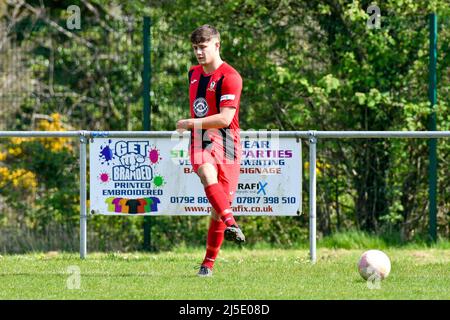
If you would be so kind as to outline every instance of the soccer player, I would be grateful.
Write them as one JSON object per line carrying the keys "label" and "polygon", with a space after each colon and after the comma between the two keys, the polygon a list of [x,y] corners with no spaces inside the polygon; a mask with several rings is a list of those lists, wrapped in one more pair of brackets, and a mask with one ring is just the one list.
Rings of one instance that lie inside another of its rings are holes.
{"label": "soccer player", "polygon": [[241,149],[239,131],[239,106],[242,87],[242,80],[238,72],[220,58],[220,34],[215,28],[209,25],[203,25],[192,32],[191,39],[193,50],[199,64],[190,68],[189,73],[189,90],[191,119],[182,119],[177,122],[177,131],[191,130],[190,157],[194,172],[199,176],[207,197],[212,206],[210,223],[208,232],[206,254],[198,274],[200,276],[211,276],[214,263],[224,238],[239,243],[245,242],[245,236],[234,219],[231,205],[236,191],[240,170]]}

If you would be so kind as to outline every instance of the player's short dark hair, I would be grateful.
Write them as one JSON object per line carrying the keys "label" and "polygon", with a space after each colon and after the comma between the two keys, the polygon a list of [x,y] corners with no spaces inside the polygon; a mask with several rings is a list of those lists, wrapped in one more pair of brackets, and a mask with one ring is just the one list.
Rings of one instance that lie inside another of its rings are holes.
{"label": "player's short dark hair", "polygon": [[191,34],[191,43],[193,44],[197,44],[210,41],[212,38],[216,37],[220,42],[220,34],[217,30],[217,29],[210,25],[206,24],[201,26],[194,30]]}

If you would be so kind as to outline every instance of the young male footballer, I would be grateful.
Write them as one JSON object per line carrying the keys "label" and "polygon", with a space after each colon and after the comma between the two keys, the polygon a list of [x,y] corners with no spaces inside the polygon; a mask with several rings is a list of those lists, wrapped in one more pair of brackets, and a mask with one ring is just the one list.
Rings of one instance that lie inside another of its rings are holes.
{"label": "young male footballer", "polygon": [[239,114],[240,95],[242,90],[242,78],[234,68],[220,58],[220,34],[215,28],[209,25],[203,25],[192,32],[191,39],[193,50],[199,64],[190,68],[189,74],[190,119],[182,119],[177,122],[177,130],[191,130],[190,153],[190,158],[194,172],[198,175],[205,190],[206,196],[212,206],[210,223],[208,232],[206,254],[198,272],[198,276],[211,276],[214,263],[224,238],[239,243],[245,242],[245,236],[234,219],[231,206],[236,190],[240,171],[241,149],[240,139]]}

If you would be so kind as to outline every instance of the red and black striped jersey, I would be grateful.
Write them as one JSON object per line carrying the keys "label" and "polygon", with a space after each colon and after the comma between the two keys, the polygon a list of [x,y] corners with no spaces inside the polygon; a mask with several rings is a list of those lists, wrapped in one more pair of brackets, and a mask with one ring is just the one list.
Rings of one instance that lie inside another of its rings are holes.
{"label": "red and black striped jersey", "polygon": [[230,125],[229,129],[239,129],[239,115],[240,97],[242,89],[242,78],[235,69],[224,61],[215,71],[209,74],[205,74],[201,65],[193,66],[189,71],[189,90],[191,118],[200,118],[209,116],[220,113],[220,109],[226,107],[231,107],[236,108],[236,113]]}
{"label": "red and black striped jersey", "polygon": [[[209,74],[205,73],[201,65],[197,65],[190,68],[189,73],[189,84],[190,110],[192,118],[201,118],[220,113],[221,108],[228,108],[226,107],[236,108],[236,112],[229,127],[216,130],[210,130],[206,140],[204,136],[205,130],[202,130],[203,139],[201,144],[195,144],[205,149],[209,144],[209,140],[213,142],[219,140],[225,149],[233,152],[235,160],[240,151],[239,124],[239,117],[240,99],[242,88],[242,79],[239,73],[235,69],[224,61],[215,71]],[[227,152],[227,159],[233,153]],[[215,139],[221,135],[223,139]]]}

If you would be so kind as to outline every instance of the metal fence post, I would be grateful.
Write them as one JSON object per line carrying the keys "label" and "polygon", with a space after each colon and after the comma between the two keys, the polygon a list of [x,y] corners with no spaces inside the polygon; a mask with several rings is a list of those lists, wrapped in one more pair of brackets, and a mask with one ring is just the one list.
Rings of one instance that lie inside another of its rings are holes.
{"label": "metal fence post", "polygon": [[309,137],[309,156],[310,160],[309,167],[310,178],[309,185],[309,216],[310,250],[310,259],[312,264],[316,263],[316,150],[317,140],[315,131],[311,131],[308,133]]}
{"label": "metal fence post", "polygon": [[[143,79],[143,101],[144,105],[143,112],[143,131],[150,131],[151,127],[151,98],[150,94],[151,88],[151,17],[144,17],[143,34],[143,58],[144,62]],[[143,249],[147,251],[151,251],[152,247],[151,242],[151,216],[145,216],[143,226],[144,237]]]}
{"label": "metal fence post", "polygon": [[86,132],[81,132],[80,135],[80,258],[82,259],[86,258],[87,250],[87,215],[86,204],[87,200],[86,191],[86,147],[87,143]]}
{"label": "metal fence post", "polygon": [[[429,97],[432,111],[429,117],[428,130],[433,131],[437,131],[437,117],[435,109],[437,102],[437,29],[437,17],[436,13],[432,13],[429,18],[429,43],[430,41],[429,50]],[[437,160],[437,138],[432,138],[428,140],[429,154],[429,166],[428,170],[429,186],[429,236],[432,241],[437,241]]]}

